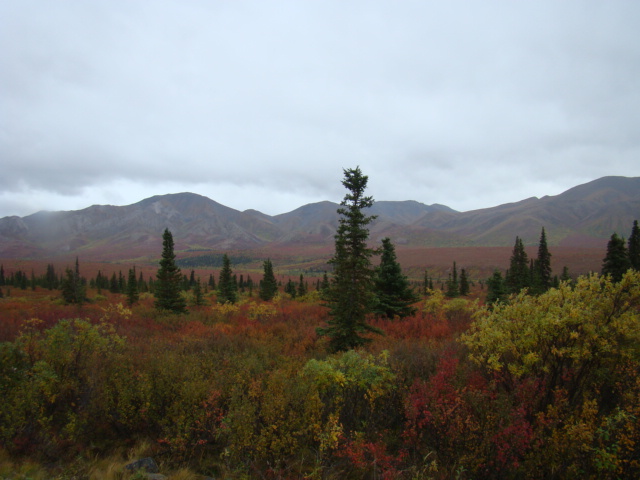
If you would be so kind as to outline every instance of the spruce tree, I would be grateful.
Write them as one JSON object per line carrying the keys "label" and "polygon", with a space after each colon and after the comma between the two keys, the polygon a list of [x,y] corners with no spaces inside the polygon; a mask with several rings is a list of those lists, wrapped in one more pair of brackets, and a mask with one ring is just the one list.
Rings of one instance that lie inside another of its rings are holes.
{"label": "spruce tree", "polygon": [[489,306],[500,302],[505,302],[507,297],[507,289],[505,281],[500,271],[499,270],[495,270],[492,276],[486,281],[487,287],[487,291],[486,302]]}
{"label": "spruce tree", "polygon": [[138,291],[141,292],[147,292],[148,290],[148,288],[143,276],[142,272],[141,271],[137,282],[138,284]]}
{"label": "spruce tree", "polygon": [[295,283],[289,277],[289,279],[286,285],[285,284],[284,292],[291,296],[293,298],[297,297],[297,291]]}
{"label": "spruce tree", "polygon": [[203,296],[202,285],[200,278],[198,277],[194,284],[193,291],[194,301],[194,305],[198,306],[202,306],[207,304],[206,303]]}
{"label": "spruce tree", "polygon": [[540,294],[546,292],[552,286],[551,254],[548,249],[545,230],[543,226],[541,233],[537,258],[535,264],[535,293]]}
{"label": "spruce tree", "polygon": [[248,296],[251,297],[252,297],[253,291],[253,281],[249,275],[248,275],[246,280],[248,291]]}
{"label": "spruce tree", "polygon": [[118,282],[118,292],[123,293],[127,292],[126,291],[126,282],[123,275],[121,271],[119,271]]}
{"label": "spruce tree", "polygon": [[318,328],[317,334],[330,337],[330,349],[334,351],[344,351],[364,345],[371,340],[361,335],[369,333],[383,333],[366,322],[367,316],[371,311],[375,301],[375,295],[373,291],[373,277],[374,271],[371,264],[371,258],[374,254],[374,250],[366,245],[369,235],[368,225],[374,220],[376,216],[368,216],[362,211],[373,206],[373,198],[364,195],[368,180],[358,167],[354,169],[345,169],[342,183],[349,191],[344,198],[338,211],[340,215],[339,224],[335,237],[335,252],[329,263],[334,266],[333,277],[329,287],[324,294],[325,304],[329,310],[330,319],[326,327]]}
{"label": "spruce tree", "polygon": [[76,303],[75,289],[74,284],[74,275],[72,270],[66,267],[65,271],[65,275],[61,282],[61,293],[63,300],[65,304],[69,304]]}
{"label": "spruce tree", "polygon": [[307,291],[307,285],[305,284],[303,274],[300,274],[299,283],[297,289],[297,296],[300,297],[306,295]]}
{"label": "spruce tree", "polygon": [[402,270],[396,256],[395,247],[389,238],[383,238],[382,243],[381,258],[380,265],[375,269],[374,284],[374,290],[376,297],[376,302],[373,310],[375,314],[392,319],[396,317],[401,319],[412,315],[417,311],[412,305],[418,301],[418,297],[412,289],[406,276],[402,274]]}
{"label": "spruce tree", "polygon": [[613,282],[619,282],[630,267],[631,266],[624,240],[615,233],[611,237],[608,243],[606,256],[603,260],[602,275],[611,275]]}
{"label": "spruce tree", "polygon": [[640,271],[640,229],[638,226],[638,220],[634,220],[632,229],[631,234],[628,240],[628,254],[630,265],[634,270]]}
{"label": "spruce tree", "polygon": [[260,283],[259,296],[262,300],[267,301],[272,300],[275,296],[277,292],[278,288],[276,279],[274,275],[272,262],[269,258],[263,262],[263,278]]}
{"label": "spruce tree", "polygon": [[111,293],[119,293],[118,279],[117,278],[115,272],[114,272],[110,280],[109,288]]}
{"label": "spruce tree", "polygon": [[238,301],[237,283],[234,278],[230,263],[230,260],[227,254],[223,254],[223,264],[219,276],[217,302],[221,304],[228,303],[234,304]]}
{"label": "spruce tree", "polygon": [[518,293],[524,288],[529,287],[531,283],[529,261],[522,240],[517,236],[510,261],[510,266],[506,278],[506,284],[508,293]]}
{"label": "spruce tree", "polygon": [[45,277],[45,285],[48,290],[53,290],[51,289],[56,288],[56,282],[57,278],[53,264],[48,264],[47,267]]}
{"label": "spruce tree", "polygon": [[127,301],[130,307],[131,306],[139,301],[139,296],[138,283],[136,278],[135,267],[131,268],[133,269],[129,269],[128,275],[127,288]]}
{"label": "spruce tree", "polygon": [[470,287],[467,275],[465,268],[461,269],[460,279],[459,292],[461,296],[467,296],[470,292]]}
{"label": "spruce tree", "polygon": [[457,266],[455,260],[453,263],[452,273],[449,275],[447,283],[447,289],[445,293],[446,296],[451,298],[459,296],[460,292],[459,291],[459,284],[457,272]]}
{"label": "spruce tree", "polygon": [[328,276],[326,270],[323,274],[322,281],[320,285],[320,290],[321,292],[325,292],[330,288],[330,284]]}
{"label": "spruce tree", "polygon": [[163,234],[163,249],[156,281],[154,285],[155,303],[155,307],[160,310],[165,310],[174,313],[186,313],[186,303],[181,293],[182,277],[180,269],[175,263],[174,244],[173,238],[171,232],[166,228]]}
{"label": "spruce tree", "polygon": [[[86,289],[80,274],[78,257],[76,258],[75,267],[75,271],[67,268],[65,272],[65,276],[61,283],[62,296],[65,303],[70,304],[83,304],[86,300]],[[27,278],[23,274],[21,278]]]}
{"label": "spruce tree", "polygon": [[570,276],[568,267],[566,266],[564,266],[561,274],[559,280],[561,282],[571,282],[572,280],[571,276]]}

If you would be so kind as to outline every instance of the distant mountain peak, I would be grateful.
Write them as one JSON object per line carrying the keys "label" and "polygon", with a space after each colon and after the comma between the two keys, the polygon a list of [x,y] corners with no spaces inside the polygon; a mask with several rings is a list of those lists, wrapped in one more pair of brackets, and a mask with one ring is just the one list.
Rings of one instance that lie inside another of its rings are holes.
{"label": "distant mountain peak", "polygon": [[[339,219],[336,203],[325,201],[304,205],[284,214],[270,216],[252,209],[241,212],[195,193],[183,192],[153,196],[127,206],[96,205],[80,210],[65,212],[39,212],[22,218],[14,216],[0,219],[0,255],[45,257],[82,248],[83,256],[92,252],[101,259],[122,259],[158,253],[161,243],[161,233],[166,228],[170,229],[179,248],[223,250],[261,248],[274,243],[280,245],[331,245]],[[550,244],[567,243],[577,239],[581,241],[604,242],[614,231],[625,234],[640,213],[640,178],[610,176],[576,186],[558,195],[531,198],[490,208],[461,212],[439,204],[428,205],[415,201],[376,201],[370,211],[378,217],[371,227],[371,239],[389,237],[413,246],[488,245],[512,245],[516,234],[532,245],[538,240],[541,227],[545,227]]]}

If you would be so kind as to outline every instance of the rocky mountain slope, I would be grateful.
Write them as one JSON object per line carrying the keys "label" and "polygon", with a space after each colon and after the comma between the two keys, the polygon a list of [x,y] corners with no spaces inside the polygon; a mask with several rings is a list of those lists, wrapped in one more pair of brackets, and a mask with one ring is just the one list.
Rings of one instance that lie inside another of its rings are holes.
{"label": "rocky mountain slope", "polygon": [[[0,258],[40,258],[61,254],[90,254],[104,259],[133,258],[159,251],[162,231],[168,227],[172,232],[178,249],[205,250],[242,250],[275,246],[331,245],[338,222],[337,204],[328,201],[305,205],[285,214],[269,216],[254,210],[240,212],[197,194],[180,193],[152,197],[128,206],[95,205],[78,211],[54,212],[40,212],[24,217],[5,217],[0,220]],[[375,241],[389,235],[397,245],[429,246],[511,246],[517,234],[530,244],[537,243],[542,225],[546,228],[550,244],[590,246],[603,245],[614,230],[626,237],[634,219],[640,218],[640,178],[606,177],[575,187],[559,195],[528,199],[495,207],[464,212],[458,212],[442,205],[427,205],[413,201],[376,201],[370,213],[379,216],[371,226],[371,236]]]}

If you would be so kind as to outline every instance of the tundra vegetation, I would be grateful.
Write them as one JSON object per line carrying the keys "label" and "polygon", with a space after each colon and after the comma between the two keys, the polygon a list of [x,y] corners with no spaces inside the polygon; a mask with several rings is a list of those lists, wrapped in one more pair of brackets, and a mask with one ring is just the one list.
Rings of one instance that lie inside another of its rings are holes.
{"label": "tundra vegetation", "polygon": [[[168,229],[157,278],[148,282],[132,268],[128,274],[83,279],[81,262],[60,277],[50,265],[43,276],[0,270],[0,398],[0,478],[69,478],[110,479],[143,478],[123,467],[133,459],[152,456],[169,478],[387,478],[424,479],[473,478],[640,478],[640,273],[629,258],[634,243],[621,250],[617,238],[603,261],[603,274],[551,277],[544,229],[536,260],[522,259],[521,238],[517,239],[508,273],[496,271],[483,289],[454,265],[448,284],[436,289],[427,273],[419,295],[410,289],[395,257],[393,245],[385,238],[378,266],[368,261],[372,254],[362,244],[367,215],[353,206],[366,207],[366,178],[357,170],[345,170],[345,183],[350,192],[342,211],[347,225],[336,236],[335,270],[314,283],[296,275],[293,294],[285,293],[286,284],[277,285],[272,260],[264,260],[263,279],[253,292],[251,278],[234,275],[229,257],[223,260],[217,287],[212,273],[208,283],[178,270]],[[351,305],[343,293],[361,294],[350,282],[358,280],[363,291],[362,303]],[[612,262],[628,265],[622,275],[613,274]],[[339,263],[358,260],[352,271]],[[348,308],[352,318],[339,309]]]}

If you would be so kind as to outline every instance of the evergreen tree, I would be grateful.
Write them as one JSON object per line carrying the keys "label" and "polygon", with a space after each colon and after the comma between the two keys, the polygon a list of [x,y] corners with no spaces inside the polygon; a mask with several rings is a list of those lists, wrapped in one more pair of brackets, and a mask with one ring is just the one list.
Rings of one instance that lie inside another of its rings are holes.
{"label": "evergreen tree", "polygon": [[527,288],[531,285],[529,262],[522,240],[517,236],[510,261],[510,265],[506,279],[506,284],[508,293],[519,293],[523,288]]}
{"label": "evergreen tree", "polygon": [[204,300],[202,289],[202,286],[200,278],[198,277],[194,284],[193,290],[194,300],[194,304],[197,306],[202,306],[206,304]]}
{"label": "evergreen tree", "polygon": [[571,276],[570,276],[568,267],[564,265],[560,278],[558,279],[562,282],[571,282],[572,280]]}
{"label": "evergreen tree", "polygon": [[535,293],[540,294],[546,292],[552,286],[551,255],[548,249],[545,230],[543,226],[541,233],[539,244],[538,253],[534,268],[535,270]]}
{"label": "evergreen tree", "polygon": [[80,275],[79,264],[78,258],[76,256],[75,270],[73,271],[67,267],[61,286],[63,299],[66,304],[83,304],[86,300],[86,294],[83,280]]}
{"label": "evergreen tree", "polygon": [[79,264],[79,260],[77,256],[76,258],[74,274],[74,284],[76,299],[77,299],[76,303],[80,304],[85,302],[87,299],[86,295],[85,280],[81,277],[80,273]]}
{"label": "evergreen tree", "polygon": [[288,294],[294,299],[297,295],[297,291],[295,283],[294,283],[290,278],[285,286],[284,291],[284,292]]}
{"label": "evergreen tree", "polygon": [[118,290],[121,294],[122,293],[126,292],[126,282],[124,277],[121,271],[119,271],[118,278]]}
{"label": "evergreen tree", "polygon": [[628,254],[630,265],[630,267],[640,272],[640,229],[638,226],[638,220],[634,220],[632,229],[631,234],[628,240]]}
{"label": "evergreen tree", "polygon": [[413,315],[417,310],[412,305],[418,301],[418,297],[410,286],[407,277],[402,274],[402,269],[396,258],[395,247],[389,238],[382,239],[382,249],[380,265],[375,269],[374,284],[374,290],[376,297],[376,302],[373,310],[377,315],[386,317],[390,319],[397,317],[402,318]]}
{"label": "evergreen tree", "polygon": [[339,225],[335,237],[335,251],[330,263],[334,268],[332,281],[324,296],[331,317],[326,327],[316,329],[318,334],[330,337],[330,349],[334,351],[344,351],[361,346],[371,340],[360,335],[368,333],[383,333],[366,322],[366,316],[370,313],[375,301],[373,290],[373,269],[370,260],[375,251],[367,246],[369,232],[367,227],[376,217],[366,216],[363,210],[373,205],[373,199],[364,195],[368,179],[358,167],[354,169],[345,169],[342,183],[349,191],[341,203]]}
{"label": "evergreen tree", "polygon": [[623,238],[614,233],[611,237],[608,243],[606,256],[603,260],[602,275],[611,275],[613,282],[619,282],[630,267],[631,266],[625,243]]}
{"label": "evergreen tree", "polygon": [[119,289],[118,280],[116,276],[115,271],[112,275],[110,282],[110,288],[109,288],[111,293],[119,293]]}
{"label": "evergreen tree", "polygon": [[447,283],[447,290],[445,293],[446,296],[451,298],[459,296],[460,293],[459,288],[459,284],[457,272],[457,266],[455,260],[453,263],[452,273],[449,275]]}
{"label": "evergreen tree", "polygon": [[175,264],[174,243],[171,232],[166,228],[163,235],[163,249],[156,281],[154,285],[155,303],[155,308],[162,310],[166,310],[175,313],[186,313],[186,303],[181,293],[182,276],[180,268]]}
{"label": "evergreen tree", "polygon": [[487,287],[487,291],[486,302],[489,306],[499,302],[505,302],[507,297],[507,289],[505,281],[500,271],[499,270],[495,270],[492,276],[486,281]]}
{"label": "evergreen tree", "polygon": [[[246,280],[248,291],[248,296],[251,297],[252,297],[253,289],[253,285],[254,287],[253,281],[249,275],[248,275]],[[274,280],[275,282],[275,279]]]}
{"label": "evergreen tree", "polygon": [[468,279],[466,272],[467,271],[463,268],[461,271],[460,277],[460,281],[459,292],[461,296],[466,296],[468,295],[470,291],[470,287]]}
{"label": "evergreen tree", "polygon": [[131,306],[139,301],[139,296],[138,283],[136,277],[135,267],[131,268],[133,269],[129,269],[128,275],[127,288],[127,303]]}
{"label": "evergreen tree", "polygon": [[48,264],[47,267],[45,275],[45,287],[49,290],[53,290],[51,289],[57,288],[57,276],[53,264]]}
{"label": "evergreen tree", "polygon": [[326,270],[323,274],[322,281],[320,285],[320,290],[321,292],[325,292],[330,288],[330,284],[328,276]]}
{"label": "evergreen tree", "polygon": [[143,276],[142,272],[141,271],[138,280],[138,291],[141,292],[147,292],[148,290],[148,288]]}
{"label": "evergreen tree", "polygon": [[4,286],[6,284],[5,273],[3,265],[0,265],[0,286]]}
{"label": "evergreen tree", "polygon": [[72,270],[66,267],[65,271],[65,275],[61,283],[61,293],[63,300],[65,304],[69,304],[76,303],[76,300],[74,284],[74,275]]}
{"label": "evergreen tree", "polygon": [[259,297],[265,301],[269,301],[273,299],[277,293],[278,287],[276,279],[274,275],[272,262],[269,258],[263,262],[263,278],[260,284]]}
{"label": "evergreen tree", "polygon": [[298,285],[297,292],[297,296],[300,297],[306,295],[308,289],[306,283],[305,285],[303,274],[300,274],[299,284]]}
{"label": "evergreen tree", "polygon": [[238,300],[237,283],[235,282],[228,255],[224,253],[223,258],[223,265],[219,275],[217,301],[222,304],[227,303],[235,304]]}
{"label": "evergreen tree", "polygon": [[97,293],[99,296],[102,292],[102,275],[100,270],[98,270],[95,281],[95,288],[97,289]]}

